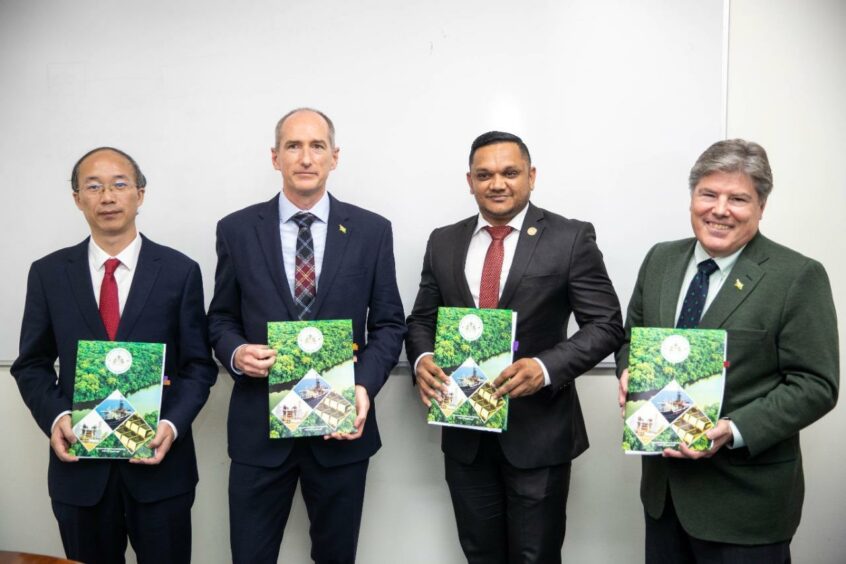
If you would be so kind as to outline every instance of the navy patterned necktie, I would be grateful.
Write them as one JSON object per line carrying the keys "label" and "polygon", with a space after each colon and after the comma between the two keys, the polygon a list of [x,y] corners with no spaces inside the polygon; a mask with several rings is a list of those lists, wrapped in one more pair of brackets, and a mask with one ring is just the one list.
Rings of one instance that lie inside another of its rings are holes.
{"label": "navy patterned necktie", "polygon": [[698,327],[704,308],[709,288],[709,280],[711,275],[719,268],[713,259],[708,259],[697,264],[697,272],[691,282],[684,300],[683,305],[676,326],[678,328],[694,328]]}
{"label": "navy patterned necktie", "polygon": [[316,276],[313,241],[310,227],[317,217],[309,213],[301,212],[296,214],[292,218],[299,228],[297,237],[296,248],[294,284],[294,299],[298,317],[301,320],[308,316],[316,296]]}

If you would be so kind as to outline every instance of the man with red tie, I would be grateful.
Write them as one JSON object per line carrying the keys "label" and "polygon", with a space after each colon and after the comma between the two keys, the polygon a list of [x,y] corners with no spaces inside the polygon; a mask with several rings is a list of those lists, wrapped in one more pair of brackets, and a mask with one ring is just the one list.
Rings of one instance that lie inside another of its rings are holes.
{"label": "man with red tie", "polygon": [[[48,487],[67,557],[88,563],[123,563],[128,537],[140,563],[182,563],[191,560],[191,512],[198,475],[190,425],[205,402],[218,372],[210,353],[199,265],[173,249],[156,244],[137,232],[135,220],[145,196],[146,180],[135,160],[119,149],[101,147],[88,152],[74,166],[71,179],[74,200],[89,225],[91,236],[79,244],[55,252],[35,262],[30,269],[18,356],[11,369],[23,398],[40,427],[51,440]],[[155,457],[141,460],[80,460],[68,450],[77,440],[70,425],[76,363],[77,342],[81,340],[109,340],[166,343],[165,373],[171,382],[163,391],[158,429],[149,446],[155,449]]]}
{"label": "man with red tie", "polygon": [[[452,499],[462,549],[470,563],[559,563],[564,536],[571,461],[589,447],[574,380],[618,348],[623,335],[619,303],[607,274],[591,224],[566,218],[534,206],[528,201],[537,175],[525,143],[514,134],[492,131],[479,136],[471,146],[467,181],[481,213],[433,232],[428,241],[417,298],[408,322],[406,348],[422,401],[427,405],[445,389],[446,374],[432,361],[437,307],[508,308],[517,312],[515,361],[493,380],[499,394],[511,397],[508,430],[500,435],[455,428],[442,429],[446,477]],[[567,327],[572,312],[580,329],[568,338]]]}

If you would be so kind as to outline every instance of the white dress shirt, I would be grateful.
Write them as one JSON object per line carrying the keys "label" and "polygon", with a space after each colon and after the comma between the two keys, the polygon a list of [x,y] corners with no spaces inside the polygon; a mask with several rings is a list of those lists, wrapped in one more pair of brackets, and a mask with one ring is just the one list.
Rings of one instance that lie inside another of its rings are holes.
{"label": "white dress shirt", "polygon": [[[694,252],[687,267],[683,280],[677,305],[675,319],[677,320],[681,312],[686,294],[690,284],[697,272],[699,263],[710,258],[714,260],[718,268],[709,276],[709,287],[703,310],[703,317],[719,291],[727,279],[729,279],[730,273],[745,245],[731,255],[724,257],[711,257],[698,240],[695,245]],[[733,437],[732,445],[727,447],[731,449],[745,446],[745,442],[740,432],[732,420],[728,420],[730,425]]]}

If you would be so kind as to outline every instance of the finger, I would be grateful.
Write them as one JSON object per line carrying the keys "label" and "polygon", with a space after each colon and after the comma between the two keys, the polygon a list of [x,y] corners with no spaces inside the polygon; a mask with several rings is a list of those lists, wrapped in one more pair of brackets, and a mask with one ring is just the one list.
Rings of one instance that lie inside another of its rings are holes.
{"label": "finger", "polygon": [[422,387],[418,386],[418,392],[421,400],[427,408],[431,408],[431,401],[429,397]]}

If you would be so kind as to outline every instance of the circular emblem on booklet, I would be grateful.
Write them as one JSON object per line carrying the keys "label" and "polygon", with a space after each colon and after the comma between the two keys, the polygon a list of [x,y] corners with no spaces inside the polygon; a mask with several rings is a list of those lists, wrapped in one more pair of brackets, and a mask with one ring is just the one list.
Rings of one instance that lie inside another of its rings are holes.
{"label": "circular emblem on booklet", "polygon": [[676,364],[681,362],[687,359],[690,353],[690,345],[688,339],[680,335],[671,335],[663,340],[661,344],[661,354],[664,359],[671,363]]}
{"label": "circular emblem on booklet", "polygon": [[118,375],[122,374],[128,371],[132,365],[133,359],[131,353],[125,348],[118,347],[111,350],[107,353],[105,360],[105,367],[111,372]]}
{"label": "circular emblem on booklet", "polygon": [[474,314],[468,314],[463,317],[459,323],[459,332],[464,339],[468,341],[474,341],[480,338],[484,329],[484,325],[480,317]]}
{"label": "circular emblem on booklet", "polygon": [[315,327],[306,327],[300,331],[297,337],[298,346],[305,352],[311,355],[321,349],[324,339],[322,332]]}

